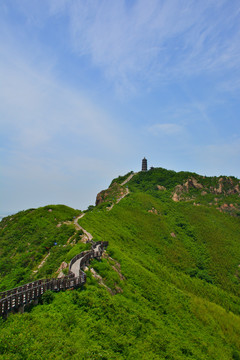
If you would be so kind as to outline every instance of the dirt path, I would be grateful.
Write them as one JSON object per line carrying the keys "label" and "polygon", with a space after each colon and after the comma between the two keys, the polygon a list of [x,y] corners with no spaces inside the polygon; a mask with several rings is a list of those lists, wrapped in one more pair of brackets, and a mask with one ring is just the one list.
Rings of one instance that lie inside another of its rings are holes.
{"label": "dirt path", "polygon": [[119,198],[117,199],[115,204],[113,204],[109,207],[107,209],[109,212],[113,207],[113,206],[121,201],[125,196],[129,194],[129,192],[130,192],[128,188],[127,187],[125,194],[124,194]]}
{"label": "dirt path", "polygon": [[38,268],[37,269],[33,271],[33,273],[37,273],[39,269],[43,266],[50,254],[50,252],[48,252],[48,253],[41,262],[38,266]]}
{"label": "dirt path", "polygon": [[[107,209],[108,211],[112,210],[113,206],[121,201],[124,197],[130,193],[129,189],[127,188],[129,187],[125,188],[126,192],[120,197],[117,199],[115,204],[113,204],[108,208]],[[125,181],[120,184],[122,186],[123,186],[131,180],[133,176],[137,174],[138,173],[132,173]]]}
{"label": "dirt path", "polygon": [[138,173],[134,173],[130,174],[130,175],[125,181],[120,184],[122,187],[124,185],[131,180],[133,176],[137,174]]}
{"label": "dirt path", "polygon": [[87,242],[88,241],[91,241],[93,238],[93,236],[82,227],[78,224],[78,220],[84,216],[85,216],[85,213],[82,213],[82,214],[75,219],[74,218],[74,223],[76,230],[82,230],[86,237]]}

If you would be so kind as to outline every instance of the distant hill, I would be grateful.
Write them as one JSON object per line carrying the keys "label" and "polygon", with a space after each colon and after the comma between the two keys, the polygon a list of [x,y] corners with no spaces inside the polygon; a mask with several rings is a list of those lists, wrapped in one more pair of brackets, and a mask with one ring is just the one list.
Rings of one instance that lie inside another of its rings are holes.
{"label": "distant hill", "polygon": [[[168,359],[219,360],[240,359],[240,213],[239,180],[233,177],[207,177],[187,172],[177,172],[157,168],[135,174],[126,182],[131,173],[113,180],[109,188],[98,194],[96,206],[79,220],[80,225],[93,235],[94,240],[105,240],[110,243],[102,261],[93,260],[87,272],[87,282],[83,289],[54,294],[52,301],[46,301],[23,314],[14,314],[1,324],[0,341],[0,359],[53,359]],[[72,254],[85,248],[83,233],[77,231],[72,219],[81,213],[64,206],[48,206],[43,208],[23,212],[1,221],[1,281],[0,285],[2,290],[26,281],[48,275],[57,276],[60,264],[64,261],[69,262]],[[44,264],[38,267],[49,252]]]}

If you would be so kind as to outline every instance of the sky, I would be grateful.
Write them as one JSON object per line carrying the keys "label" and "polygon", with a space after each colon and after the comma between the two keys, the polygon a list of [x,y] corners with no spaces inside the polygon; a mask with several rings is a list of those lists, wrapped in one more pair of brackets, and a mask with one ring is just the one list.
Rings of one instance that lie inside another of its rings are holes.
{"label": "sky", "polygon": [[240,0],[114,0],[0,0],[0,166],[0,215],[51,204],[63,204],[82,210],[95,203],[96,193],[108,187],[112,179],[131,171],[140,171],[142,157],[147,157],[149,166],[162,167],[177,171],[191,171],[208,176],[231,175],[240,178],[240,100]]}

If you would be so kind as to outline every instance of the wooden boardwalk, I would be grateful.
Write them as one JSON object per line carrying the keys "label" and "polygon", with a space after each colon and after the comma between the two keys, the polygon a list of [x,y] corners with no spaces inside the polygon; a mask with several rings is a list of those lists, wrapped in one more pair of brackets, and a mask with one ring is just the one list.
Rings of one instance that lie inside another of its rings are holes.
{"label": "wooden boardwalk", "polygon": [[90,260],[94,258],[100,259],[104,250],[108,246],[108,242],[95,242],[92,246],[91,250],[82,252],[74,257],[71,261],[69,267],[69,275],[62,278],[55,279],[50,279],[38,280],[18,287],[4,292],[0,292],[0,316],[4,316],[6,317],[9,312],[14,311],[24,311],[24,307],[29,304],[33,302],[37,303],[42,294],[48,290],[55,291],[65,290],[67,289],[76,288],[86,283],[86,275],[83,270],[84,267],[89,264]]}

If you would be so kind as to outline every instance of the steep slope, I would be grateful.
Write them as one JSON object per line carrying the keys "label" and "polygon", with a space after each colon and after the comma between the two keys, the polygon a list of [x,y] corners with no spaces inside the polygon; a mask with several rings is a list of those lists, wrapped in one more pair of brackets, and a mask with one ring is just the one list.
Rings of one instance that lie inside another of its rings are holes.
{"label": "steep slope", "polygon": [[[233,190],[239,183],[238,179],[228,178],[231,184],[223,177],[221,192],[217,193],[214,189],[219,189],[219,178],[206,178],[196,174],[171,172],[164,169],[154,169],[144,173],[137,173],[126,185],[131,191],[108,211],[106,206],[108,198],[79,220],[79,224],[93,235],[93,239],[108,241],[109,245],[104,259],[92,263],[93,268],[87,271],[87,283],[83,291],[79,290],[56,294],[51,302],[43,298],[43,304],[32,308],[29,313],[12,315],[7,321],[1,324],[0,345],[0,359],[62,358],[81,359],[212,359],[240,359],[240,305],[239,294],[240,234],[238,210],[239,194]],[[231,204],[237,209],[230,212],[221,212],[220,206],[208,199],[218,197],[218,203]],[[173,198],[177,186],[182,186],[181,195],[176,202]],[[129,175],[112,183],[122,183]],[[99,285],[99,277],[105,286]],[[121,194],[116,193],[116,199]]]}
{"label": "steep slope", "polygon": [[73,220],[81,211],[75,210],[63,205],[51,205],[42,208],[26,210],[5,218],[0,223],[0,253],[1,257],[0,264],[0,292],[34,280],[46,277],[53,276],[60,265],[65,259],[70,260],[73,252],[72,245],[75,244],[82,232],[76,230]]}

